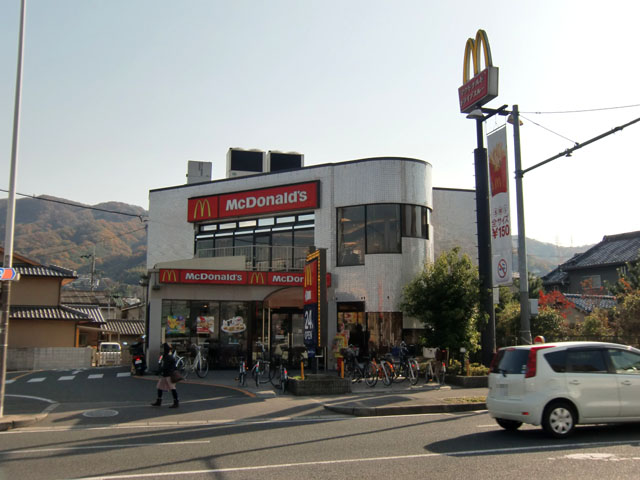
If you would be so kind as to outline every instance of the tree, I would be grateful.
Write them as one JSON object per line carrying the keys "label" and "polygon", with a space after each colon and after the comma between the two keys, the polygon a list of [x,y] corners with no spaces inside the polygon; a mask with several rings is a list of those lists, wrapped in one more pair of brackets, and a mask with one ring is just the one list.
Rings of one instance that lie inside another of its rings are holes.
{"label": "tree", "polygon": [[480,284],[477,270],[467,255],[460,255],[460,249],[457,247],[440,255],[433,264],[427,264],[421,273],[404,287],[400,308],[405,313],[422,321],[427,331],[426,336],[427,346],[455,349],[463,346],[470,352],[477,351],[479,337],[478,326],[480,315]]}
{"label": "tree", "polygon": [[610,319],[612,312],[608,310],[595,308],[592,313],[590,313],[578,327],[578,333],[586,339],[600,341],[614,335],[614,331],[610,325]]}
{"label": "tree", "polygon": [[612,285],[607,283],[606,285],[612,295],[618,296],[626,293],[632,290],[640,290],[640,250],[636,259],[637,260],[631,262],[627,262],[624,268],[618,269],[619,278],[617,282]]}

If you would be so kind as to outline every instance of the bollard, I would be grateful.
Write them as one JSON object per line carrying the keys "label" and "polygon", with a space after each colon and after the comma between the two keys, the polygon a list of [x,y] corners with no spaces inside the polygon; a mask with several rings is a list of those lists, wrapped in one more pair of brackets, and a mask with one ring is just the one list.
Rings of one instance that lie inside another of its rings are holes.
{"label": "bollard", "polygon": [[305,379],[304,374],[304,363],[302,360],[300,364],[301,366],[301,379],[303,380]]}

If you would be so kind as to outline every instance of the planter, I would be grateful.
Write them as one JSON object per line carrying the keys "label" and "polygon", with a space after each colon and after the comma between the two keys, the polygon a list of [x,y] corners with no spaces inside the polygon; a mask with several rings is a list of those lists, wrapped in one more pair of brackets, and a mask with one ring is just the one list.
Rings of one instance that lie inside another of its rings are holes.
{"label": "planter", "polygon": [[351,380],[341,378],[336,375],[309,374],[305,376],[305,380],[289,378],[287,382],[287,389],[291,394],[300,396],[309,395],[327,395],[351,393]]}
{"label": "planter", "polygon": [[488,376],[468,376],[450,375],[446,375],[445,381],[447,384],[459,386],[463,388],[484,388],[488,387]]}

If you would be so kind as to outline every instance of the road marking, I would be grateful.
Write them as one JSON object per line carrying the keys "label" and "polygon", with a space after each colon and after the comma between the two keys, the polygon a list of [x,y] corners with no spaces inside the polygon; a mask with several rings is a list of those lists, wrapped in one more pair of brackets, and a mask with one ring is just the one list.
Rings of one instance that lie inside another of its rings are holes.
{"label": "road marking", "polygon": [[15,379],[7,379],[6,381],[5,379],[5,384],[10,384],[15,382]]}
{"label": "road marking", "polygon": [[371,462],[385,462],[396,460],[420,459],[434,457],[451,456],[497,455],[521,451],[570,449],[603,446],[628,445],[638,445],[640,442],[632,442],[626,441],[565,444],[541,445],[537,446],[479,450],[457,451],[441,453],[430,453],[367,458],[359,458],[332,460],[277,464],[200,470],[128,474],[96,477],[83,477],[75,480],[95,480],[99,479],[110,480],[134,478],[159,477],[170,476],[176,478],[180,476],[188,478],[197,475],[201,475],[221,473],[244,472],[290,468],[311,467],[323,465],[353,464]]}
{"label": "road marking", "polygon": [[70,381],[75,379],[75,375],[70,375],[68,376],[63,376],[58,378],[58,381]]}
{"label": "road marking", "polygon": [[27,383],[37,383],[45,381],[46,378],[44,377],[38,377],[36,378],[32,378],[28,380],[27,379]]}
{"label": "road marking", "polygon": [[103,378],[104,374],[90,374],[88,377],[88,379],[98,379]]}
{"label": "road marking", "polygon": [[118,374],[117,372],[117,377],[130,377],[131,375],[131,373],[129,372],[119,372]]}

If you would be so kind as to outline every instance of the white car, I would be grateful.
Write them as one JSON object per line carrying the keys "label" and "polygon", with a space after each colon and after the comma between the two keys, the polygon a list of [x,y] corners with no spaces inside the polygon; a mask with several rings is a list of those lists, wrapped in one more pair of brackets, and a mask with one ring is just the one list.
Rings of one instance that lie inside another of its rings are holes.
{"label": "white car", "polygon": [[488,412],[505,430],[516,430],[524,423],[539,425],[550,435],[559,438],[567,437],[577,424],[640,422],[640,350],[620,344],[595,342],[551,342],[543,344],[526,345],[502,348],[496,354],[489,374],[487,404]]}

